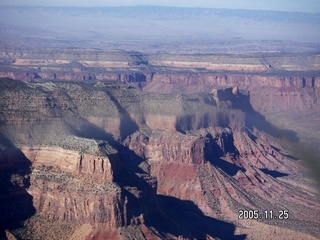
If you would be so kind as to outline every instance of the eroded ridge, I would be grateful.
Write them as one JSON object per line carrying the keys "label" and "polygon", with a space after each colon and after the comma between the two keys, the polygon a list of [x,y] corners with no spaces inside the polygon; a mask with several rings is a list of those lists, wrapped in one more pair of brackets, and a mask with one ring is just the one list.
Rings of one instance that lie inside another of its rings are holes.
{"label": "eroded ridge", "polygon": [[[314,189],[306,171],[299,160],[291,156],[286,147],[286,142],[299,142],[296,132],[276,127],[253,109],[248,92],[243,92],[237,87],[213,88],[207,93],[183,94],[179,93],[165,94],[143,92],[137,85],[104,82],[84,83],[56,82],[28,83],[7,79],[1,79],[1,172],[7,172],[4,182],[9,191],[1,197],[1,202],[12,202],[19,206],[16,196],[24,196],[24,203],[30,211],[16,213],[23,225],[14,222],[12,217],[4,214],[1,220],[13,223],[4,226],[8,234],[33,238],[58,235],[63,239],[80,236],[90,238],[149,238],[153,237],[164,238],[233,238],[258,237],[257,229],[263,229],[263,238],[271,237],[276,226],[278,236],[299,236],[305,239],[319,237],[319,226],[317,193]],[[240,209],[256,209],[262,213],[267,209],[274,211],[285,210],[290,212],[290,218],[282,221],[274,219],[238,219]],[[195,217],[199,223],[194,225],[184,219]]]}

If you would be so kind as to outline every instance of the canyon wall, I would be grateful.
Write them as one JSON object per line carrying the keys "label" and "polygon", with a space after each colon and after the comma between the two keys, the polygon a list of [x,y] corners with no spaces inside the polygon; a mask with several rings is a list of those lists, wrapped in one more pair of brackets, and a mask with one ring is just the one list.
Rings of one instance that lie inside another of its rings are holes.
{"label": "canyon wall", "polygon": [[[111,83],[115,82],[130,83],[148,92],[177,93],[211,92],[214,88],[229,87],[238,87],[240,91],[250,91],[250,103],[256,111],[269,115],[292,115],[291,118],[300,114],[309,115],[319,110],[320,83],[319,72],[320,60],[319,55],[308,53],[265,53],[229,55],[213,54],[186,54],[182,55],[168,54],[145,54],[137,52],[113,51],[100,51],[93,49],[80,50],[76,53],[69,49],[54,51],[52,49],[32,50],[8,49],[0,52],[0,77],[7,77],[28,82],[52,80],[57,81],[81,81],[90,82],[103,81]],[[90,116],[87,120],[94,124],[102,120],[95,119]],[[110,119],[114,124],[118,124],[115,119]],[[124,135],[119,132],[111,132],[115,134]]]}
{"label": "canyon wall", "polygon": [[[112,71],[101,73],[86,71],[76,72],[72,71],[66,72],[58,72],[54,73],[50,70],[46,71],[40,72],[35,71],[23,72],[1,72],[0,76],[27,81],[38,81],[42,79],[60,79],[74,81],[81,81],[85,80],[92,81],[103,80],[121,82],[125,83],[134,82],[145,91],[151,92],[174,93],[179,93],[208,92],[217,87],[233,87],[237,86],[240,90],[250,91],[250,102],[257,111],[264,113],[292,112],[297,112],[307,110],[311,111],[318,106],[320,91],[320,80],[318,72],[310,73],[300,73],[290,72],[282,74],[282,73],[239,73],[191,73],[187,72],[177,73],[166,73],[145,71],[116,73]],[[263,101],[266,97],[269,101]]]}
{"label": "canyon wall", "polygon": [[[275,127],[251,106],[249,92],[243,92],[240,87],[209,87],[206,93],[179,93],[161,94],[142,91],[137,85],[105,82],[80,83],[60,82],[26,83],[8,79],[1,79],[1,116],[1,161],[0,168],[5,172],[12,168],[13,159],[21,159],[16,156],[9,158],[7,152],[10,147],[16,147],[26,163],[25,173],[4,175],[5,181],[12,191],[2,198],[3,202],[17,201],[10,198],[21,193],[32,211],[20,218],[25,224],[24,228],[15,227],[11,232],[17,236],[26,236],[27,229],[43,225],[42,220],[57,227],[58,221],[69,225],[68,236],[60,236],[64,239],[80,231],[82,227],[87,227],[86,237],[102,239],[108,237],[116,238],[138,236],[166,238],[233,238],[242,237],[236,234],[253,234],[252,221],[259,227],[278,225],[283,236],[290,229],[292,236],[299,231],[310,239],[319,236],[317,210],[319,206],[316,193],[310,185],[307,172],[300,161],[292,156],[286,149],[286,141],[299,142],[295,131]],[[249,220],[238,219],[238,209],[257,209],[262,212],[266,209],[282,210],[284,205],[290,212],[290,220],[280,221],[263,219]],[[188,223],[192,217],[206,224],[195,228]],[[228,226],[225,232],[214,231],[217,222],[223,226]],[[155,75],[146,85],[154,83]],[[9,219],[7,214],[2,220]]]}
{"label": "canyon wall", "polygon": [[[76,231],[81,226],[86,224],[90,227],[84,236],[95,235],[104,233],[105,238],[111,234],[117,238],[119,234],[116,230],[124,225],[126,217],[123,213],[126,206],[121,188],[113,182],[114,176],[120,172],[117,168],[118,173],[112,169],[111,164],[119,165],[119,157],[115,154],[108,157],[106,156],[87,154],[80,155],[79,152],[52,146],[39,146],[35,147],[21,146],[20,149],[7,148],[2,152],[0,162],[3,185],[8,190],[2,191],[1,204],[2,208],[1,229],[17,229],[14,233],[17,237],[21,236],[33,238],[38,237],[37,232],[42,235],[49,224],[52,230],[49,229],[45,239],[59,236],[59,238],[66,239],[63,228],[59,229],[59,222],[64,223],[66,228],[72,231]],[[24,221],[30,218],[33,223],[30,230],[19,230],[20,226],[18,221]],[[3,179],[7,175],[8,180]]]}
{"label": "canyon wall", "polygon": [[252,74],[217,74],[213,73],[201,74],[167,74],[155,73],[152,78],[144,87],[144,91],[178,92],[183,92],[206,91],[218,87],[232,87],[236,86],[241,90],[250,91],[250,102],[256,111],[265,113],[276,112],[299,112],[307,109],[311,110],[317,110],[319,104],[315,104],[319,101],[320,91],[320,79],[318,74],[301,76],[297,76],[294,74],[287,76]]}

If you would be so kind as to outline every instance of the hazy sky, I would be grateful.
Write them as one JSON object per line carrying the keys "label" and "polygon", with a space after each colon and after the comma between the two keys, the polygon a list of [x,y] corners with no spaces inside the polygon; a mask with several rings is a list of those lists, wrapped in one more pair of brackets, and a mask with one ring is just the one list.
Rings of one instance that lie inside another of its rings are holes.
{"label": "hazy sky", "polygon": [[275,10],[280,11],[316,12],[320,12],[320,0],[195,0],[176,0],[172,1],[160,0],[1,0],[0,5],[11,5],[34,6],[70,6],[89,7],[112,6],[124,6],[147,5],[173,6],[196,7],[222,8],[243,9]]}

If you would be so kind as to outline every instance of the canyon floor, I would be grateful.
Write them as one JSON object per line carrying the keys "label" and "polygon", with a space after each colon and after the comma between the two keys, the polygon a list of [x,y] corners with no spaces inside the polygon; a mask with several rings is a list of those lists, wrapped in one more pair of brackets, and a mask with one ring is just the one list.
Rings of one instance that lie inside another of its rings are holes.
{"label": "canyon floor", "polygon": [[320,107],[320,54],[307,52],[289,53],[276,52],[237,54],[193,54],[143,53],[134,51],[58,48],[26,49],[8,48],[0,51],[0,213],[0,239],[320,239],[319,155]]}

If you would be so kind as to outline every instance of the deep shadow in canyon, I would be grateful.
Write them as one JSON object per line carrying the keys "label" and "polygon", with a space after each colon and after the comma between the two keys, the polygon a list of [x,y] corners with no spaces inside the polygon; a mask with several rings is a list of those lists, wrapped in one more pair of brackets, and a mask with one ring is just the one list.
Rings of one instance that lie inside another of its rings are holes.
{"label": "deep shadow in canyon", "polygon": [[[84,138],[108,141],[111,146],[118,150],[122,168],[121,175],[115,178],[115,182],[121,187],[124,199],[128,198],[127,212],[125,214],[123,225],[127,226],[136,220],[138,216],[143,215],[145,225],[156,230],[155,234],[160,234],[164,239],[167,234],[189,238],[203,239],[207,236],[216,237],[222,239],[245,239],[246,235],[235,236],[236,225],[227,222],[205,216],[201,211],[193,202],[167,196],[157,195],[156,189],[157,182],[142,165],[148,165],[143,158],[139,156],[122,143],[126,138],[139,129],[139,127],[130,116],[130,115],[121,105],[115,97],[111,97],[120,114],[120,135],[119,139],[114,139],[114,136],[103,129],[78,116],[78,119],[65,119],[65,123],[72,134]],[[4,189],[3,194],[0,200],[7,203],[0,206],[4,208],[5,215],[0,219],[2,236],[4,233],[4,229],[12,229],[21,227],[20,222],[30,218],[35,212],[32,202],[32,197],[24,190],[30,185],[30,181],[25,176],[31,173],[31,162],[23,155],[21,151],[15,148],[8,138],[3,137],[2,145],[8,145],[8,148],[2,152],[0,157],[4,159],[11,158],[19,161],[8,171],[0,168],[1,180],[0,190]],[[254,111],[248,100],[234,96],[233,102],[234,108],[239,109],[246,114],[246,127],[250,129],[256,128],[266,132],[275,137],[284,137],[289,140],[298,141],[294,131],[280,129],[267,122],[262,115]],[[223,149],[218,146],[208,146],[209,150],[206,157],[212,165],[219,168],[232,177],[239,171],[245,171],[245,169],[237,166],[222,159],[222,156],[227,152],[236,155],[238,154],[237,150],[233,144],[234,139],[230,138]],[[270,172],[274,177],[278,177],[277,173]],[[22,179],[22,184],[17,184],[21,181],[19,179]],[[13,176],[17,180],[12,181]],[[8,221],[8,219],[14,219],[14,221]],[[12,196],[12,201],[8,199]]]}
{"label": "deep shadow in canyon", "polygon": [[246,170],[242,167],[240,167],[235,164],[229,163],[229,162],[224,160],[220,158],[215,158],[213,159],[209,159],[209,162],[213,165],[219,168],[229,175],[230,176],[235,176],[239,170],[240,171],[245,172]]}
{"label": "deep shadow in canyon", "polygon": [[7,239],[5,235],[5,230],[13,230],[22,227],[22,222],[33,216],[36,211],[33,205],[33,198],[26,190],[30,185],[30,180],[29,175],[31,172],[31,163],[21,151],[13,145],[11,141],[7,137],[0,133],[0,143],[4,148],[0,152],[0,214],[0,239]]}
{"label": "deep shadow in canyon", "polygon": [[[156,204],[157,200],[152,195],[156,194],[149,183],[142,177],[149,174],[139,167],[139,166],[144,160],[133,151],[119,142],[115,140],[113,136],[94,124],[90,123],[83,119],[80,128],[75,128],[69,124],[69,128],[72,133],[80,137],[91,139],[101,140],[108,141],[109,144],[117,150],[120,158],[121,164],[121,176],[115,180],[119,185],[129,201],[129,209],[128,216],[129,222],[133,215],[138,216],[141,214],[147,214],[148,208],[152,209]],[[135,192],[142,194],[140,199],[139,199],[127,189],[135,189]],[[152,205],[152,207],[148,205]]]}
{"label": "deep shadow in canyon", "polygon": [[235,230],[236,228],[234,224],[212,218],[204,215],[200,209],[191,201],[178,199],[170,196],[158,195],[158,199],[161,211],[153,213],[150,218],[146,223],[146,224],[155,228],[160,232],[170,233],[176,236],[182,236],[183,238],[196,239],[206,239],[208,236],[224,240],[228,239],[241,240],[246,239],[246,235],[235,235]]}
{"label": "deep shadow in canyon", "polygon": [[156,179],[151,179],[147,172],[140,168],[139,166],[144,160],[129,148],[114,140],[112,135],[106,132],[102,129],[91,123],[85,122],[80,132],[72,128],[73,133],[80,137],[91,138],[108,141],[112,146],[118,150],[121,162],[122,172],[120,178],[116,180],[125,196],[123,197],[128,199],[127,212],[125,218],[124,225],[128,225],[135,217],[142,215],[144,216],[145,225],[156,230],[155,234],[162,238],[167,238],[166,234],[171,234],[177,237],[182,236],[188,238],[205,239],[206,236],[217,237],[221,239],[230,239],[241,240],[246,238],[246,235],[235,235],[236,226],[234,224],[212,218],[204,215],[200,209],[191,201],[181,200],[175,197],[160,195],[156,194]]}
{"label": "deep shadow in canyon", "polygon": [[267,174],[275,178],[288,176],[289,174],[284,173],[277,171],[273,170],[269,170],[265,168],[261,168],[260,170],[266,174]]}
{"label": "deep shadow in canyon", "polygon": [[238,109],[246,113],[246,119],[245,123],[246,127],[252,130],[255,128],[268,134],[276,138],[281,139],[294,143],[299,142],[299,138],[296,132],[292,130],[286,129],[282,129],[274,125],[268,121],[266,119],[262,114],[256,111],[255,111],[250,102],[250,94],[241,94],[241,93],[237,95],[238,96],[233,95],[232,100],[232,107],[236,109]]}
{"label": "deep shadow in canyon", "polygon": [[226,142],[222,151],[221,147],[214,141],[213,142],[213,137],[210,133],[205,136],[210,139],[210,143],[206,144],[205,153],[205,159],[211,163],[214,166],[218,167],[230,176],[235,176],[239,170],[243,172],[247,171],[242,167],[237,166],[237,165],[224,160],[222,158],[226,153],[227,152],[232,155],[236,157],[240,155],[237,149],[234,145],[233,142],[233,138]]}

